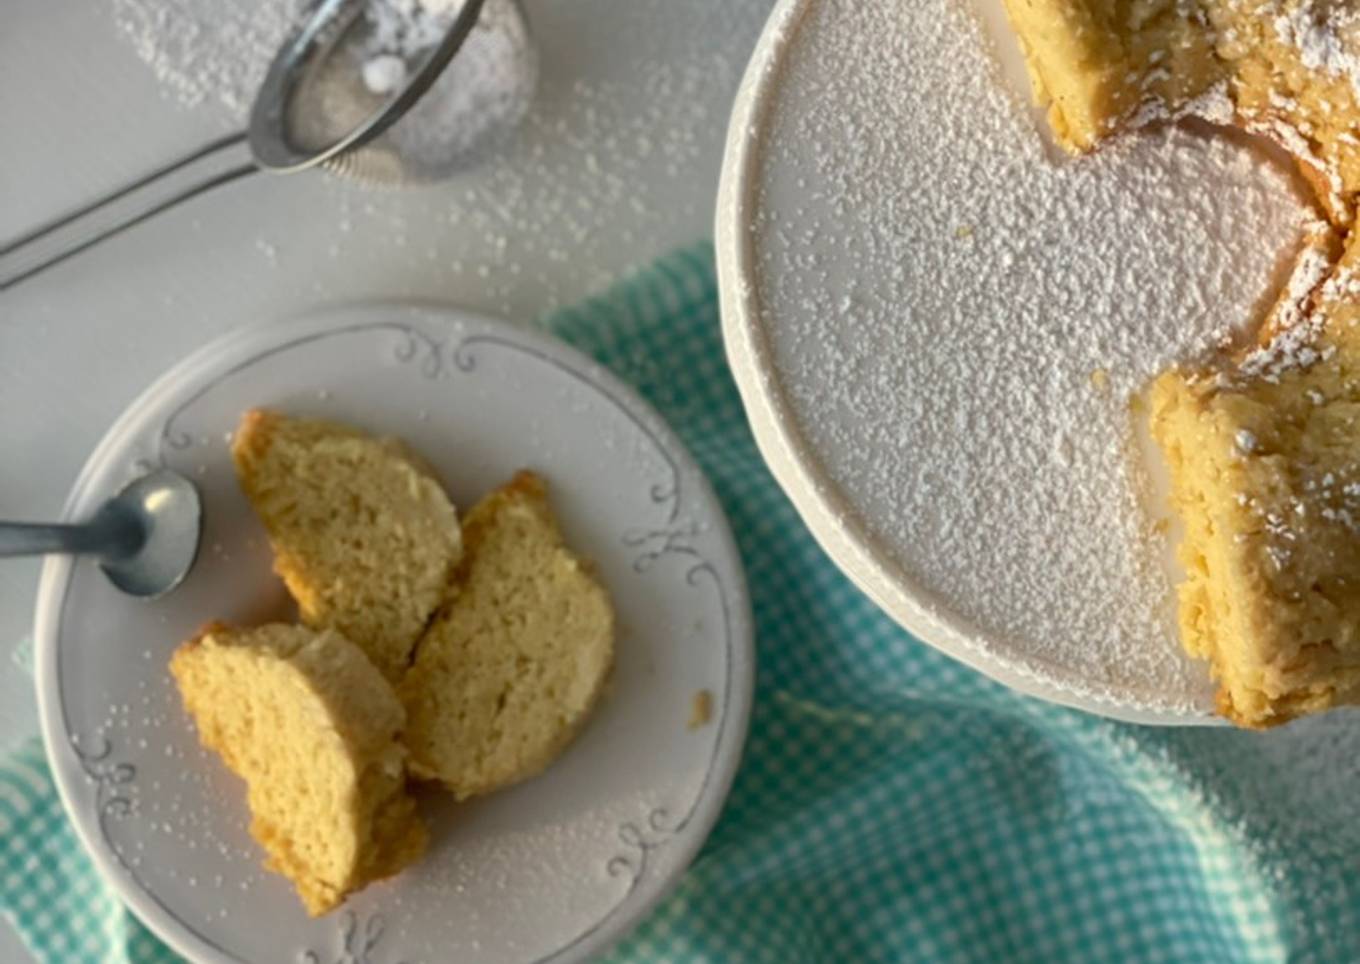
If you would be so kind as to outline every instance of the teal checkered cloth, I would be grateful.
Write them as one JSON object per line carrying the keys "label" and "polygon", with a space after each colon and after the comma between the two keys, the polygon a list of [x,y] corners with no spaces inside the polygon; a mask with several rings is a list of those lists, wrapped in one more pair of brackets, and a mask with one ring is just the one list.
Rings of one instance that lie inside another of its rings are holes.
{"label": "teal checkered cloth", "polygon": [[[1221,730],[1166,730],[1118,724],[1021,697],[932,651],[882,616],[821,553],[763,466],[723,359],[710,247],[679,251],[597,298],[547,319],[547,326],[630,381],[660,410],[704,467],[726,508],[745,560],[758,629],[758,685],[749,746],[725,814],[679,890],[609,956],[612,961],[1168,961],[1360,961],[1360,792],[1360,717],[1342,712],[1263,735]],[[41,961],[153,962],[171,958],[102,887],[62,816],[40,749],[30,744],[0,768],[0,906]]]}

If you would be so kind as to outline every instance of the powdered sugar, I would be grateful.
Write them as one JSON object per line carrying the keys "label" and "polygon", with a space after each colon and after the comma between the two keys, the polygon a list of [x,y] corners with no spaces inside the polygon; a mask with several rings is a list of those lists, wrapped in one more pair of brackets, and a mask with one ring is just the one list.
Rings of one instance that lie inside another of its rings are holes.
{"label": "powdered sugar", "polygon": [[215,104],[234,121],[243,122],[272,56],[288,33],[296,6],[294,0],[271,0],[263,2],[205,4],[200,0],[110,0],[119,31],[132,43],[139,57],[149,65],[165,88],[186,106],[195,107],[206,103]]}
{"label": "powdered sugar", "polygon": [[1212,124],[1227,125],[1234,120],[1235,108],[1228,93],[1226,83],[1220,83],[1211,87],[1202,94],[1188,101],[1173,112],[1168,110],[1164,102],[1156,98],[1145,99],[1127,120],[1116,126],[1123,128],[1134,128],[1194,117]]}
{"label": "powdered sugar", "polygon": [[1306,312],[1310,298],[1321,287],[1334,266],[1326,252],[1316,247],[1308,247],[1301,254],[1282,295],[1277,324],[1283,330],[1266,345],[1249,353],[1242,361],[1237,371],[1243,376],[1277,382],[1282,374],[1288,370],[1309,367],[1321,358],[1327,349],[1317,349],[1316,343],[1324,324],[1324,315]]}
{"label": "powdered sugar", "polygon": [[377,54],[364,61],[362,69],[362,76],[365,86],[373,93],[383,95],[394,93],[405,83],[408,73],[404,59],[394,54]]}
{"label": "powdered sugar", "polygon": [[365,42],[366,51],[372,55],[396,55],[408,59],[438,44],[454,17],[463,5],[462,0],[374,0],[365,6],[365,14],[372,28],[372,33]]}
{"label": "powdered sugar", "polygon": [[[520,12],[510,0],[488,0],[477,26],[432,87],[387,135],[413,172],[428,178],[443,176],[501,142],[524,118],[531,106],[538,70],[536,52]],[[444,25],[452,20],[452,14],[442,13],[434,21]],[[462,6],[452,0],[429,0],[450,7]]]}
{"label": "powdered sugar", "polygon": [[[1261,319],[1311,216],[1287,172],[1239,142],[1163,127],[1115,140],[1093,157],[1052,162],[1019,91],[1002,85],[990,41],[968,7],[953,1],[827,0],[810,7],[787,54],[765,132],[754,234],[757,296],[782,395],[798,436],[816,456],[819,473],[850,510],[843,524],[860,530],[891,560],[934,617],[966,634],[989,660],[1087,696],[1161,712],[1205,709],[1208,673],[1183,655],[1176,639],[1161,508],[1143,509],[1146,480],[1128,407],[1150,379],[1170,364],[1220,344],[1226,323],[1241,329]],[[995,39],[1014,44],[1004,20]]]}
{"label": "powdered sugar", "polygon": [[1320,3],[1315,0],[1294,0],[1285,11],[1275,14],[1273,25],[1276,35],[1281,42],[1296,47],[1305,66],[1313,70],[1320,70],[1348,79],[1358,95],[1360,95],[1360,57],[1356,56],[1353,45],[1346,43],[1341,36],[1342,32],[1360,30],[1360,20],[1354,10],[1335,3]]}

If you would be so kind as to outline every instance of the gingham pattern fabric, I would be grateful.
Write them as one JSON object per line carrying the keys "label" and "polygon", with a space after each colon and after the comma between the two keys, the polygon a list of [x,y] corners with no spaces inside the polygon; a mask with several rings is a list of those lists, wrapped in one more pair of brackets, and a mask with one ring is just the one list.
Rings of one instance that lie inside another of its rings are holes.
{"label": "gingham pattern fabric", "polygon": [[45,962],[87,962],[101,964],[153,964],[180,960],[141,926],[104,885],[71,831],[49,773],[41,744],[34,740],[7,757],[0,769],[0,906],[38,959]]}
{"label": "gingham pattern fabric", "polygon": [[[1309,747],[1309,722],[1264,736],[1226,731],[1149,729],[1118,724],[1022,698],[934,652],[887,620],[843,578],[814,543],[760,461],[723,359],[710,247],[679,251],[600,297],[548,319],[548,326],[634,384],[663,414],[707,471],[728,513],[746,564],[757,624],[758,680],[750,743],[727,808],[708,844],[676,893],[608,957],[616,962],[1069,961],[1360,961],[1360,858],[1326,827],[1346,822],[1346,813],[1301,814],[1310,787],[1290,770],[1293,746]],[[29,746],[0,771],[0,905],[42,961],[151,962],[168,956],[102,890],[60,814],[39,750]],[[1347,717],[1333,716],[1313,738],[1337,740]]]}

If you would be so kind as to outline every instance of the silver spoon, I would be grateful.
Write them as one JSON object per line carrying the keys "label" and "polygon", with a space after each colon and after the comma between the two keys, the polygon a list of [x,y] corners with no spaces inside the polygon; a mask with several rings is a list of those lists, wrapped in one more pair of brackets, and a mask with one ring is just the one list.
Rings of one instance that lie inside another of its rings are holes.
{"label": "silver spoon", "polygon": [[118,589],[133,596],[155,598],[175,588],[189,572],[197,555],[202,524],[202,509],[199,493],[192,482],[171,470],[161,469],[135,480],[107,502],[87,522],[76,524],[37,524],[0,521],[0,558],[55,553],[97,555],[103,572]]}

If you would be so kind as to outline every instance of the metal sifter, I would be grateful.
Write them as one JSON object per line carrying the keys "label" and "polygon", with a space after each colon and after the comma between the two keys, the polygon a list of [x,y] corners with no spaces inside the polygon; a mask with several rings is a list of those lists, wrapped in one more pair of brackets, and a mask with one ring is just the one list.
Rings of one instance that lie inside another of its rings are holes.
{"label": "metal sifter", "polygon": [[[306,126],[307,108],[323,108],[320,97],[308,94],[325,86],[329,75],[334,90],[346,75],[330,69],[335,63],[334,53],[363,18],[366,5],[362,0],[320,0],[278,51],[255,97],[246,133],[251,155],[260,168],[286,174],[323,164],[343,171],[353,165],[353,156],[375,140],[413,106],[428,89],[469,36],[482,11],[486,0],[465,0],[441,41],[410,63],[404,82],[385,98],[369,106],[356,102],[357,115],[345,129],[328,132],[323,125]],[[344,93],[354,97],[362,88],[356,83]]]}
{"label": "metal sifter", "polygon": [[[395,126],[436,86],[476,29],[498,31],[513,42],[519,60],[513,81],[526,109],[536,76],[536,63],[519,0],[464,0],[433,42],[404,53],[397,83],[378,94],[364,83],[354,52],[372,31],[371,10],[392,0],[317,0],[303,11],[291,35],[281,44],[257,92],[245,130],[217,140],[88,205],[40,227],[0,247],[0,290],[7,288],[177,204],[258,171],[288,174],[316,167],[376,184],[399,184],[447,176],[483,157],[491,138],[447,137],[434,145],[440,163],[430,164],[428,155],[414,158],[399,135],[430,119],[414,113],[402,127]],[[427,143],[441,132],[424,130],[422,140]],[[414,0],[396,0],[410,7]]]}

